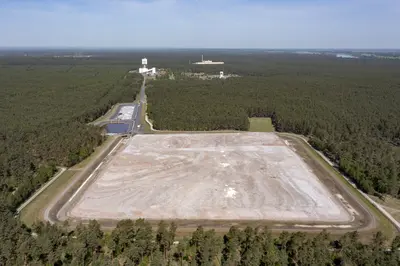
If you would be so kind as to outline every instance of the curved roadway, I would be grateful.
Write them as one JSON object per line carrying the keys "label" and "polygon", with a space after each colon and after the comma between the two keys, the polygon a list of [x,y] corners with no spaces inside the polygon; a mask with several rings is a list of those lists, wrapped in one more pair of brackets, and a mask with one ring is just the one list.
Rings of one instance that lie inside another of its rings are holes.
{"label": "curved roadway", "polygon": [[[319,151],[314,149],[308,142],[306,138],[302,136],[289,133],[280,133],[281,135],[285,135],[298,138],[302,140],[302,142],[306,144],[309,148],[313,150],[327,163],[332,167],[326,170],[331,170],[342,176],[347,183],[351,186],[363,197],[368,201],[384,215],[392,224],[399,233],[400,231],[400,223],[391,215],[379,204],[373,200],[364,192],[357,188],[357,186],[346,177],[337,170],[335,164],[328,159],[323,153]],[[342,187],[346,190],[347,194],[348,194],[354,199],[359,202],[359,199],[350,191],[351,189],[344,185]],[[370,208],[366,207],[362,204],[359,203],[359,205],[363,206],[364,210],[368,212],[370,217],[371,216],[375,218],[374,214],[371,213]]]}

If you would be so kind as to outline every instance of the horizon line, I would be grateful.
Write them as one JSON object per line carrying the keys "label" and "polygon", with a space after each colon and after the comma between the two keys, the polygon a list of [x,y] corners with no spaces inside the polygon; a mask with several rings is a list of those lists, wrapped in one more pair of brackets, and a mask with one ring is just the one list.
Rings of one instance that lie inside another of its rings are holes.
{"label": "horizon line", "polygon": [[295,48],[297,47],[289,48],[235,48],[211,47],[204,48],[200,47],[117,47],[107,46],[101,47],[79,46],[18,46],[14,47],[6,46],[0,46],[0,50],[15,50],[30,49],[37,50],[52,49],[56,50],[63,49],[74,49],[97,50],[151,50],[316,50],[320,51],[341,50],[391,50],[400,51],[400,48],[356,48],[352,47],[344,48],[334,48],[336,47],[328,48]]}

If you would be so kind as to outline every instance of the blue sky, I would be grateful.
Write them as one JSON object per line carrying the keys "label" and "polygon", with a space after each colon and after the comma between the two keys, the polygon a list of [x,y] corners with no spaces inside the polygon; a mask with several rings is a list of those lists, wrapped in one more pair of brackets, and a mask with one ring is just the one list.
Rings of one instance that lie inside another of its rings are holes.
{"label": "blue sky", "polygon": [[155,48],[159,47],[182,48],[400,48],[400,0],[182,0],[0,0],[0,47],[82,47]]}

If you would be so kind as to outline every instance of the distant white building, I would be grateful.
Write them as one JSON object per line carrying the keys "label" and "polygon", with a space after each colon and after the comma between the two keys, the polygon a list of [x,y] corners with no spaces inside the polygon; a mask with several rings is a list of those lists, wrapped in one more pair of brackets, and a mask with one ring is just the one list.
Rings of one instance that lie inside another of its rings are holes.
{"label": "distant white building", "polygon": [[142,66],[143,67],[139,68],[139,73],[144,74],[146,74],[155,75],[157,72],[155,67],[151,68],[148,68],[147,66],[148,62],[147,58],[143,58],[142,61]]}
{"label": "distant white building", "polygon": [[224,64],[224,62],[214,62],[210,60],[204,60],[203,54],[202,56],[202,61],[200,62],[196,62],[193,64],[202,64],[200,65],[211,64],[213,65],[218,64]]}
{"label": "distant white building", "polygon": [[336,54],[336,57],[339,58],[354,59],[358,59],[358,57],[348,54],[338,53],[340,54]]}
{"label": "distant white building", "polygon": [[146,68],[139,68],[139,73],[144,74],[150,74],[155,75],[157,72],[155,67],[154,67],[150,69]]}

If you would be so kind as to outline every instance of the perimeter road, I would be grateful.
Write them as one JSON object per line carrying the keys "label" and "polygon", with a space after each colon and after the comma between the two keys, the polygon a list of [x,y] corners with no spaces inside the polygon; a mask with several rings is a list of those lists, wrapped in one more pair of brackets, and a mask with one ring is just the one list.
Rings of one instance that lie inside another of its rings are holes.
{"label": "perimeter road", "polygon": [[[309,144],[306,138],[300,135],[298,135],[290,133],[282,133],[284,132],[278,134],[283,135],[285,135],[299,138],[307,145],[313,150],[325,161],[331,166],[333,170],[343,177],[347,183],[348,183],[353,187],[368,201],[391,222],[398,232],[400,232],[400,223],[392,216],[385,210],[378,203],[373,200],[365,193],[359,189],[357,187],[350,179],[337,170],[336,165],[332,162],[321,152],[317,150]],[[351,191],[348,191],[349,194],[351,194]]]}
{"label": "perimeter road", "polygon": [[[141,114],[141,106],[145,100],[145,93],[144,95],[145,88],[145,84],[146,80],[144,75],[143,78],[143,82],[140,93],[140,98],[139,103],[135,105],[136,112],[133,113],[132,118],[132,124],[131,133],[134,134],[140,133],[141,127],[141,120],[140,122]],[[54,182],[68,169],[64,167],[57,167],[59,171],[58,171],[54,177],[53,177],[38,190],[27,200],[18,207],[17,213],[19,213],[38,196]],[[87,178],[84,182],[70,199],[69,201],[71,201],[83,186],[91,177],[96,170],[103,164],[103,160],[92,173],[92,175]],[[111,154],[115,149],[122,142],[122,138],[112,150],[109,154]],[[48,217],[48,209],[46,209],[46,217]],[[46,219],[49,220],[51,223],[51,219]],[[101,121],[106,122],[108,121]]]}
{"label": "perimeter road", "polygon": [[[67,185],[64,190],[55,197],[51,199],[51,201],[44,211],[44,220],[50,222],[52,225],[58,221],[56,217],[60,209],[64,206],[66,202],[72,199],[83,186],[80,184],[87,183],[89,179],[93,176],[95,172],[91,169],[98,169],[105,159],[119,146],[123,139],[119,137],[113,141],[106,147],[94,158],[91,161],[74,179],[74,180]],[[59,210],[53,211],[52,209],[57,207],[55,206],[59,204],[59,202],[63,202],[62,205]],[[63,201],[64,199],[69,193],[73,195],[64,202]],[[79,186],[77,191],[73,192],[75,187]]]}
{"label": "perimeter road", "polygon": [[[135,111],[132,117],[133,123],[131,134],[134,135],[139,133],[142,131],[140,117],[141,119],[141,106],[145,101],[145,83],[146,81],[144,76],[144,78],[140,93],[139,101],[136,105],[136,113]],[[391,215],[386,212],[382,211],[380,205],[375,202],[362,192],[358,190],[362,196],[375,206],[383,215],[391,221],[398,231],[400,231],[400,225]],[[328,159],[319,152],[314,149],[307,141],[304,137],[298,135],[294,135],[295,137],[300,137],[304,142],[321,156],[328,164],[333,164]],[[52,223],[56,222],[49,218],[49,208],[47,208],[45,214],[45,219]],[[79,188],[69,200],[73,198],[83,186],[83,184]],[[86,183],[92,176],[91,174],[84,183]],[[102,161],[96,168],[96,170],[102,165]],[[347,178],[345,178],[347,182],[354,186]],[[52,183],[46,185],[46,187],[41,188],[42,191]],[[113,148],[116,148],[120,142]],[[38,192],[34,194],[40,194],[39,190]],[[111,151],[106,157],[113,152]],[[19,209],[23,209],[22,205]],[[301,231],[309,231],[304,229]],[[96,171],[93,171],[92,174],[96,172]],[[34,199],[28,199],[31,201]],[[26,205],[29,203],[28,201],[25,205]],[[288,135],[293,135],[289,133]]]}
{"label": "perimeter road", "polygon": [[38,196],[49,186],[55,181],[57,180],[59,176],[60,176],[65,172],[67,168],[63,167],[57,167],[59,171],[57,172],[55,176],[54,176],[38,190],[27,200],[17,208],[17,213],[19,213],[30,203]]}
{"label": "perimeter road", "polygon": [[131,128],[131,133],[132,135],[142,133],[141,115],[142,111],[142,104],[146,103],[145,102],[145,89],[146,79],[144,75],[143,77],[143,83],[140,91],[139,98],[139,102],[136,104],[135,111],[132,117],[133,123],[132,130]]}
{"label": "perimeter road", "polygon": [[[81,187],[82,182],[85,182],[85,178],[82,176],[80,184],[77,187],[76,185],[70,193],[68,188],[58,195],[59,199],[53,202],[53,206],[52,206],[45,210],[44,216],[45,220],[49,221],[50,223],[54,223],[63,221],[64,219],[59,220],[59,217],[65,217],[65,203],[69,201],[72,195],[76,194],[75,191]],[[273,231],[280,231],[284,230],[289,231],[317,232],[323,229],[319,227],[314,228],[313,229],[311,225],[310,228],[301,228],[291,224],[268,224]],[[367,225],[362,227],[359,231],[368,231],[375,228],[375,220],[373,215],[368,210],[367,214],[368,216],[372,215],[372,219],[368,219],[370,220]],[[115,221],[109,220],[99,220],[102,227],[106,229],[110,229],[115,227]],[[330,228],[325,228],[333,233],[341,233],[349,231],[351,229],[343,228]],[[186,225],[184,224],[179,224],[179,226],[183,226],[186,229],[194,225],[197,227],[199,221],[193,220],[195,221],[185,221]],[[224,221],[223,224],[208,224],[208,227],[223,227],[229,225],[233,221]],[[90,178],[90,175],[94,172],[87,171],[87,177]],[[302,145],[303,148],[312,151],[308,146]],[[71,196],[66,195],[60,202],[60,196],[64,195],[68,194]],[[97,164],[91,169],[97,168],[98,164]],[[318,163],[321,164],[322,160],[318,160]],[[250,221],[242,221],[246,224]],[[257,224],[254,224],[254,226],[259,225],[257,220]],[[206,223],[203,219],[202,224]],[[74,225],[74,223],[79,221],[72,221]],[[334,171],[330,167],[330,171]],[[81,192],[86,188],[82,188]],[[301,143],[303,141],[297,140]],[[86,182],[86,186],[89,184]],[[58,216],[59,213],[62,216]],[[85,223],[88,221],[82,221]],[[92,180],[95,178],[91,178]],[[64,192],[68,191],[68,193]],[[364,207],[363,205],[360,206]]]}
{"label": "perimeter road", "polygon": [[116,148],[118,148],[122,140],[122,138],[117,144],[106,156],[101,162],[93,171],[90,175],[82,184],[76,191],[68,201],[69,202],[71,202],[74,198],[85,185],[95,174],[99,168],[103,165],[104,161],[108,156],[114,152]]}

